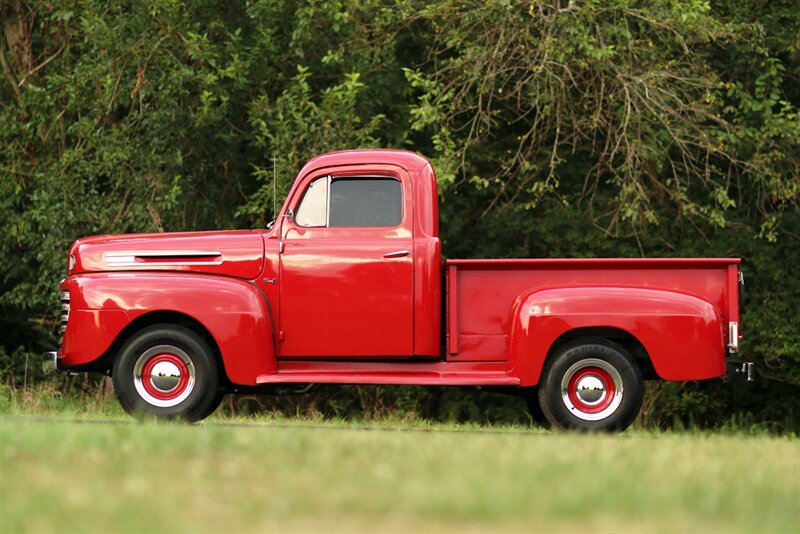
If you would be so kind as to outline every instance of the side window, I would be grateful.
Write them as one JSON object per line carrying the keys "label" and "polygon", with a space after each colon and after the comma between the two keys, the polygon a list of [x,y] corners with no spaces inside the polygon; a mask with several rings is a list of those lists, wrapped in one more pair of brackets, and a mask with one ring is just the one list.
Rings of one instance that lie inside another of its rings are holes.
{"label": "side window", "polygon": [[299,226],[314,227],[325,227],[327,222],[328,182],[328,177],[324,177],[316,180],[309,185],[299,206],[295,217],[295,221]]}
{"label": "side window", "polygon": [[335,179],[324,177],[316,180],[309,185],[297,210],[295,217],[296,224],[307,227],[397,227],[402,221],[402,188],[399,181],[391,178],[345,178]]}
{"label": "side window", "polygon": [[399,225],[402,220],[402,191],[400,182],[390,178],[362,178],[350,179],[344,178],[332,180],[330,188],[330,214],[328,226],[333,227],[391,227]]}

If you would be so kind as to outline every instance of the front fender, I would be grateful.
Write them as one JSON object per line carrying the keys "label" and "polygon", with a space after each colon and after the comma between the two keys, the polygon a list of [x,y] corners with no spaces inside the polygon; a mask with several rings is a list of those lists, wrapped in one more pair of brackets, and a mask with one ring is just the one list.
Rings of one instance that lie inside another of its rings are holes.
{"label": "front fender", "polygon": [[647,352],[659,377],[666,380],[695,380],[722,376],[725,371],[725,359],[721,313],[710,303],[698,297],[670,290],[620,287],[567,287],[536,290],[522,296],[515,302],[509,359],[511,375],[519,376],[523,385],[536,385],[539,380],[546,356],[555,341],[564,334],[578,328],[605,327],[623,330],[639,340]]}
{"label": "front fender", "polygon": [[68,324],[61,349],[62,363],[66,367],[89,363],[101,357],[129,324],[144,315],[154,312],[175,312],[191,317],[206,328],[219,347],[227,376],[234,384],[255,385],[257,375],[276,371],[276,363],[270,312],[264,295],[252,284],[238,279],[209,275],[173,273],[98,273],[71,276],[61,286],[70,292],[70,311]]}

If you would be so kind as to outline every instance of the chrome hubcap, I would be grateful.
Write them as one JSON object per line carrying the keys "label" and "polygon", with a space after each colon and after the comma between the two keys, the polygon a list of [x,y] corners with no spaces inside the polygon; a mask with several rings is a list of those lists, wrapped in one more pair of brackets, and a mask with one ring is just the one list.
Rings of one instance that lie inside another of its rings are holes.
{"label": "chrome hubcap", "polygon": [[561,382],[561,397],[564,404],[573,415],[585,421],[598,421],[613,415],[622,401],[624,390],[623,382],[617,369],[606,361],[595,358],[589,358],[575,363],[565,373]]}
{"label": "chrome hubcap", "polygon": [[156,407],[170,407],[175,406],[186,400],[193,390],[195,383],[195,368],[189,355],[180,348],[170,345],[159,345],[147,350],[137,359],[133,372],[134,387],[143,400]]}
{"label": "chrome hubcap", "polygon": [[151,369],[149,378],[155,388],[163,392],[168,392],[175,389],[179,384],[181,377],[181,371],[178,365],[170,361],[158,361]]}
{"label": "chrome hubcap", "polygon": [[605,396],[606,390],[604,382],[594,375],[588,375],[578,379],[576,387],[576,393],[579,399],[584,403],[588,405],[594,405],[602,401]]}

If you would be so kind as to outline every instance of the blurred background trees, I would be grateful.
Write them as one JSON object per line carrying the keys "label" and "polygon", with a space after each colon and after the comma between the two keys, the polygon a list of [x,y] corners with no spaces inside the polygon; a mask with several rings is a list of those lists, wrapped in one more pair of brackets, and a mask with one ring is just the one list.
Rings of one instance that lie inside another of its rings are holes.
{"label": "blurred background trees", "polygon": [[[38,379],[38,353],[53,346],[57,284],[64,275],[68,244],[83,235],[105,233],[262,227],[272,218],[272,179],[277,176],[278,204],[305,159],[328,150],[380,146],[415,150],[431,158],[438,173],[445,255],[456,257],[742,256],[748,287],[742,355],[757,362],[761,377],[757,386],[705,383],[653,385],[649,393],[648,422],[719,425],[734,417],[742,424],[762,424],[795,431],[800,427],[800,267],[800,11],[794,1],[555,0],[516,2],[333,0],[312,3],[272,0],[237,2],[163,0],[135,2],[0,0],[0,370],[7,385]],[[504,420],[522,417],[505,399],[456,391],[353,388],[312,400],[321,413],[374,413],[387,406],[429,417]]]}

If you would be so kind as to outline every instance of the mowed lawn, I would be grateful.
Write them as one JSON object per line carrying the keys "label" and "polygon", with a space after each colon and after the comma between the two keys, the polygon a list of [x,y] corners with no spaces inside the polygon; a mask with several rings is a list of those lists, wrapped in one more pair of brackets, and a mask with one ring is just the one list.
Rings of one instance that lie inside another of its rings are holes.
{"label": "mowed lawn", "polygon": [[466,429],[457,427],[406,429],[402,426],[368,429],[323,423],[268,422],[228,426],[212,423],[197,425],[145,425],[125,422],[94,423],[1,417],[0,532],[91,531],[101,532],[381,531],[433,531],[706,532],[800,532],[800,442],[795,438],[745,437],[719,435],[628,433],[620,436],[559,434],[524,428]]}

